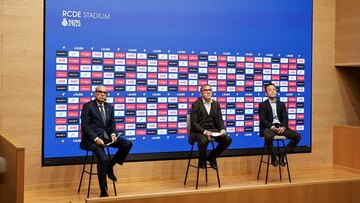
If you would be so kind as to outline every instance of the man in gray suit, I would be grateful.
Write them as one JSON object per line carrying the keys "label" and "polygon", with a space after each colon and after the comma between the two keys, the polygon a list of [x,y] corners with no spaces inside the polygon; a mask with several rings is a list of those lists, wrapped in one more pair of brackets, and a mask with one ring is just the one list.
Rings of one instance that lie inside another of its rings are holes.
{"label": "man in gray suit", "polygon": [[[191,126],[189,142],[191,143],[198,142],[199,158],[199,168],[206,168],[206,159],[210,164],[213,169],[217,169],[217,165],[215,160],[224,150],[228,148],[232,141],[231,137],[229,137],[226,133],[221,111],[220,104],[216,101],[212,99],[212,90],[211,86],[207,84],[201,87],[200,92],[201,96],[192,104],[191,115],[190,113],[191,121]],[[220,144],[218,144],[215,150],[211,151],[208,157],[206,157],[206,152],[208,143],[210,139],[213,139]]]}

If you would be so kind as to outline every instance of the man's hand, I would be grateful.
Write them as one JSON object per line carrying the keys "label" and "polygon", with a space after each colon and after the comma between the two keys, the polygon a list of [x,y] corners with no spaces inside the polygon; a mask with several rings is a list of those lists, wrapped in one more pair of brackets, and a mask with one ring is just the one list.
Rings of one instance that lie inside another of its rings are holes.
{"label": "man's hand", "polygon": [[224,130],[223,128],[220,132],[221,136],[225,136],[226,134],[225,128]]}
{"label": "man's hand", "polygon": [[209,139],[211,138],[212,132],[211,131],[205,130],[203,134]]}
{"label": "man's hand", "polygon": [[276,133],[279,134],[279,132],[280,128],[275,127],[277,126],[272,126],[271,129],[272,130]]}
{"label": "man's hand", "polygon": [[103,146],[104,145],[104,141],[100,138],[97,138],[95,142],[97,145]]}
{"label": "man's hand", "polygon": [[117,140],[116,134],[114,133],[112,133],[111,136],[112,142],[116,142]]}
{"label": "man's hand", "polygon": [[286,129],[285,127],[280,127],[278,133],[278,134],[282,134]]}

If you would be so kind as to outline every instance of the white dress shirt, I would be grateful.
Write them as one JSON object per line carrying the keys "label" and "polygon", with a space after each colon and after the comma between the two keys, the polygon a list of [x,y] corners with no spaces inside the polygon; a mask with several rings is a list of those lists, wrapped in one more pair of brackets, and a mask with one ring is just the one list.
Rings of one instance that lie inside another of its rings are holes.
{"label": "white dress shirt", "polygon": [[273,124],[278,123],[276,124],[281,124],[280,120],[279,119],[277,114],[276,99],[274,100],[276,101],[270,101],[272,100],[268,99],[270,103],[272,109],[273,115],[273,122],[272,122]]}
{"label": "white dress shirt", "polygon": [[211,110],[212,98],[211,101],[208,103],[203,97],[202,99],[203,103],[208,114],[209,115]]}

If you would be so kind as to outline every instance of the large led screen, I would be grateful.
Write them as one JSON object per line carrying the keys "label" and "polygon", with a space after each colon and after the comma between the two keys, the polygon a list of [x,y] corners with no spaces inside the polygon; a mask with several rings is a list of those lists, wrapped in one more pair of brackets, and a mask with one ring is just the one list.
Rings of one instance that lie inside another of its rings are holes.
{"label": "large led screen", "polygon": [[199,96],[199,87],[204,84],[212,85],[214,92],[214,99],[220,102],[227,132],[233,139],[232,145],[225,155],[249,155],[258,154],[263,145],[263,140],[259,136],[259,127],[258,104],[266,98],[262,87],[269,82],[278,86],[280,100],[286,103],[289,116],[289,127],[300,132],[303,137],[296,152],[309,152],[311,148],[311,83],[312,61],[312,0],[294,0],[290,1],[274,0],[263,1],[259,0],[246,1],[242,0],[117,0],[45,0],[44,13],[44,79],[43,102],[43,165],[76,164],[85,153],[79,148],[80,136],[80,116],[82,105],[94,98],[93,91],[96,86],[104,84],[110,93],[107,102],[113,104],[117,131],[133,143],[133,148],[128,160],[150,160],[183,158],[190,147],[187,140],[186,117],[191,107],[191,103]]}

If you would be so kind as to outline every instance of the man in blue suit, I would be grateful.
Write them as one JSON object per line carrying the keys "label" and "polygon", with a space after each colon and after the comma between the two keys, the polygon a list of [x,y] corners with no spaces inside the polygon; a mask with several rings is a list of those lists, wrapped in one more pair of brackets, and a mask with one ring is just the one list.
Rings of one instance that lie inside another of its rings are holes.
{"label": "man in blue suit", "polygon": [[[285,104],[276,98],[277,94],[276,88],[274,84],[267,84],[265,87],[265,91],[268,99],[259,104],[260,133],[260,136],[264,137],[267,150],[271,153],[271,162],[273,166],[279,166],[277,165],[285,166],[284,158],[285,154],[293,151],[301,139],[301,135],[297,132],[288,128],[288,114],[286,110]],[[286,137],[291,140],[286,147],[285,150],[278,155],[279,159],[277,157],[272,148],[273,139],[275,135],[282,135]]]}
{"label": "man in blue suit", "polygon": [[[116,163],[122,165],[125,159],[132,147],[132,143],[123,137],[117,136],[116,131],[113,106],[105,101],[108,93],[104,86],[98,86],[95,90],[95,99],[83,105],[81,116],[82,139],[81,142],[80,147],[85,150],[93,150],[98,161],[97,166],[97,171],[100,189],[101,191],[100,197],[108,197],[106,175],[113,181],[117,181],[113,171],[113,168]],[[110,147],[118,148],[118,150],[111,160],[107,160],[104,150],[104,147],[111,142]]]}

